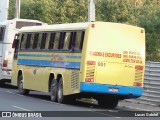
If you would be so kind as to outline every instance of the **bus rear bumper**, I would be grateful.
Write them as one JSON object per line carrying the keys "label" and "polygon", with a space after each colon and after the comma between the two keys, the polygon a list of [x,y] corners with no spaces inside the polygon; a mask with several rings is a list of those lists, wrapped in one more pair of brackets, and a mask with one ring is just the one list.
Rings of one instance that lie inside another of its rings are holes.
{"label": "bus rear bumper", "polygon": [[122,86],[108,85],[101,84],[89,83],[80,83],[80,92],[85,92],[98,93],[111,94],[128,96],[128,98],[134,98],[142,96],[143,88],[137,87]]}

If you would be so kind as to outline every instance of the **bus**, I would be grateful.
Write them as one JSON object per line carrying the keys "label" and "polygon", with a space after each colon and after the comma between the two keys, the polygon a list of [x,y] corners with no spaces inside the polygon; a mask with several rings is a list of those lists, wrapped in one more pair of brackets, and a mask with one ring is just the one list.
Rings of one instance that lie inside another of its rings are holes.
{"label": "bus", "polygon": [[43,23],[37,20],[33,20],[21,19],[16,18],[11,20],[6,20],[2,22],[0,22],[0,80],[1,84],[5,82],[9,82],[11,81],[12,69],[12,62],[13,58],[14,50],[12,47],[13,39],[16,33],[18,33],[18,30],[24,26],[31,26],[42,25]]}
{"label": "bus", "polygon": [[62,103],[74,102],[78,98],[95,98],[100,106],[110,108],[115,108],[120,100],[132,98],[137,98],[141,96],[143,91],[144,74],[145,64],[145,29],[138,27],[119,23],[105,22],[98,22],[58,24],[53,25],[29,27],[24,27],[19,31],[14,43],[15,43],[15,47],[12,77],[12,84],[18,86],[18,90],[20,94],[27,95],[31,90],[49,93],[52,101]]}

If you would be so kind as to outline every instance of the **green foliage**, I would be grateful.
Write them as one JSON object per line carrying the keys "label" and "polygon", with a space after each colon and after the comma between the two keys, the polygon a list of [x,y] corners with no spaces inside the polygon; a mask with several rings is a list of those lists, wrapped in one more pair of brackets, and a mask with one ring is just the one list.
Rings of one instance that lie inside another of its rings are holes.
{"label": "green foliage", "polygon": [[9,9],[8,13],[9,11],[8,19],[13,19],[15,14],[15,0],[9,0]]}
{"label": "green foliage", "polygon": [[[87,21],[88,15],[87,9],[88,3],[87,4],[86,0],[21,0],[21,18],[28,19],[35,19],[52,24],[59,23],[79,22],[83,22]],[[14,8],[15,0],[10,0],[9,19],[15,18],[14,17]]]}
{"label": "green foliage", "polygon": [[[147,60],[158,61],[160,61],[160,6],[160,0],[95,0],[96,2],[96,20],[99,21],[116,22],[134,25],[139,26],[145,28],[146,34],[146,46]],[[87,21],[88,17],[88,0],[21,0],[21,18],[30,19],[35,19],[52,24],[61,23],[83,22]],[[14,16],[14,6],[15,0],[10,0],[9,19],[12,19]]]}

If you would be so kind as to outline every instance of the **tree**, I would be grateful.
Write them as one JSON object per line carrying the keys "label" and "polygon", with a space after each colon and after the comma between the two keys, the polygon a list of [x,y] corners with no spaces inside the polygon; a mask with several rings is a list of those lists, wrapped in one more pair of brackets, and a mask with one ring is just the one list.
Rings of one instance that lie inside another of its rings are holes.
{"label": "tree", "polygon": [[[158,61],[160,61],[160,6],[160,0],[96,0],[96,20],[99,21],[115,22],[128,24],[137,26],[145,28],[146,34],[146,44],[147,60]],[[51,24],[62,23],[83,22],[87,21],[88,15],[88,0],[21,0],[21,18],[30,19],[36,19]],[[10,0],[9,19],[12,19],[14,16],[14,6],[15,0]]]}

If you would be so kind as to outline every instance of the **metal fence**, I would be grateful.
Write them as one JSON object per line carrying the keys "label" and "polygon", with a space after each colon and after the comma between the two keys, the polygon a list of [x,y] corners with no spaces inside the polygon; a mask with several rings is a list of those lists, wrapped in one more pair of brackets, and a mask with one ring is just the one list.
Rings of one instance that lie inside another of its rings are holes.
{"label": "metal fence", "polygon": [[128,100],[128,101],[141,103],[153,105],[158,106],[160,106],[160,62],[146,62],[145,73],[144,88],[142,97],[141,97],[137,99],[132,99]]}

